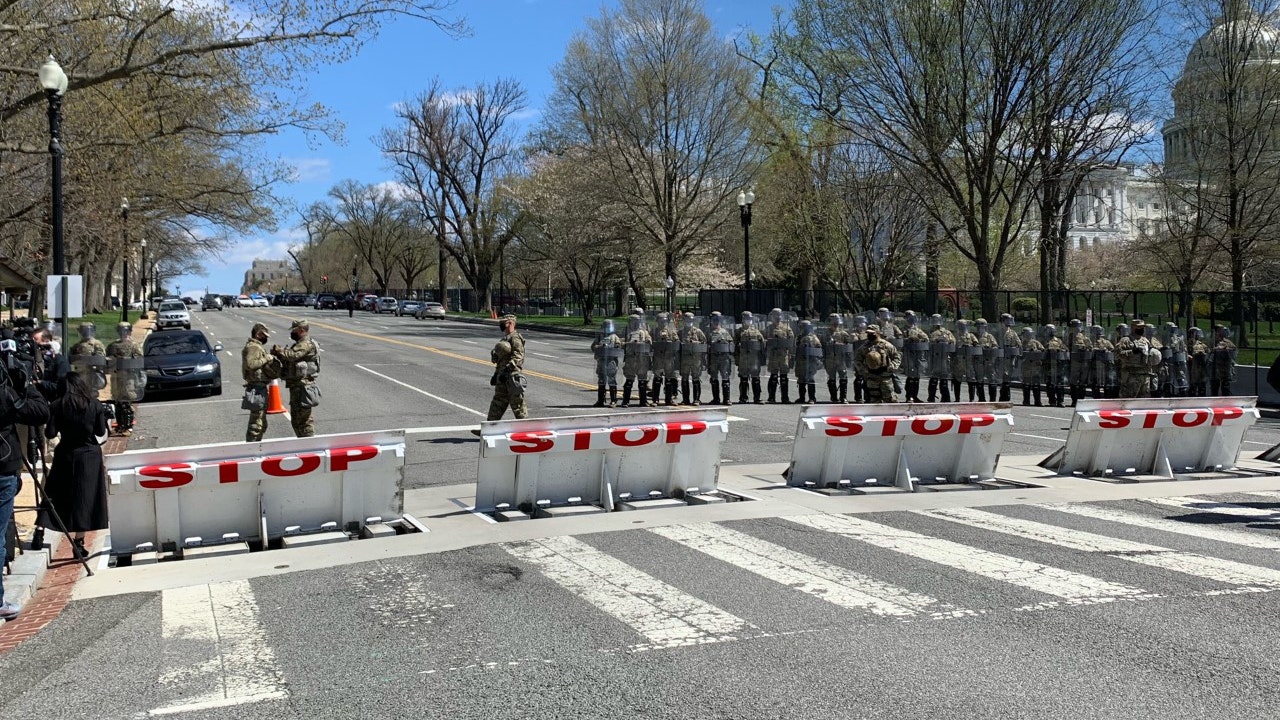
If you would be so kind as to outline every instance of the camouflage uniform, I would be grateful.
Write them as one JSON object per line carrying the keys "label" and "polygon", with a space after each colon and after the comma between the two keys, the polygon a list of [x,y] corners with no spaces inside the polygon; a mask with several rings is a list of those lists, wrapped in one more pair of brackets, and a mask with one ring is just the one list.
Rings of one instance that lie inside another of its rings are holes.
{"label": "camouflage uniform", "polygon": [[769,373],[768,388],[768,403],[776,403],[777,391],[781,387],[781,401],[789,404],[789,373],[792,367],[795,348],[795,334],[789,325],[783,321],[782,311],[777,307],[770,311],[770,321],[764,330],[767,361],[767,368]]}
{"label": "camouflage uniform", "polygon": [[603,320],[600,334],[592,341],[591,348],[596,361],[597,379],[597,401],[594,407],[605,407],[606,387],[609,395],[608,407],[615,407],[617,402],[617,369],[623,353],[623,340],[615,333],[613,320]]}
{"label": "camouflage uniform", "polygon": [[844,329],[842,316],[834,313],[828,317],[829,332],[824,343],[823,358],[827,379],[827,387],[832,403],[847,403],[847,391],[848,383],[847,374],[852,357],[852,346],[850,334]]}
{"label": "camouflage uniform", "polygon": [[105,346],[95,336],[95,325],[91,323],[84,323],[79,326],[78,330],[81,340],[71,347],[70,358],[71,367],[85,379],[91,389],[98,390],[106,386],[106,378],[105,374],[107,363]]}
{"label": "camouflage uniform", "polygon": [[739,404],[748,403],[747,394],[749,384],[752,392],[752,401],[757,404],[761,403],[760,369],[764,359],[765,337],[755,326],[753,313],[745,310],[742,314],[742,324],[735,337],[735,342],[739,381]]}
{"label": "camouflage uniform", "polygon": [[878,329],[868,327],[866,343],[855,354],[854,361],[860,374],[867,378],[867,403],[894,403],[893,372],[901,367],[901,355],[895,346],[885,339],[878,337]]}
{"label": "camouflage uniform", "polygon": [[677,367],[680,339],[678,330],[671,324],[669,313],[663,312],[657,315],[657,328],[653,346],[653,371],[652,404],[656,404],[659,400],[660,391],[665,390],[664,404],[673,407],[677,388],[678,376]]}
{"label": "camouflage uniform", "polygon": [[915,311],[906,311],[906,329],[904,336],[904,361],[906,378],[905,389],[905,401],[910,402],[922,402],[919,397],[920,379],[929,374],[930,344],[929,335],[919,327]]}
{"label": "camouflage uniform", "polygon": [[512,392],[511,384],[514,376],[520,375],[522,381],[522,372],[525,353],[525,340],[515,329],[515,316],[507,315],[499,320],[499,326],[504,332],[504,336],[494,347],[491,352],[491,359],[496,368],[490,382],[494,387],[494,393],[486,419],[490,421],[500,420],[509,406],[516,419],[528,418],[527,402],[523,389],[516,393]]}
{"label": "camouflage uniform", "polygon": [[712,392],[712,404],[731,404],[729,385],[733,362],[733,337],[729,330],[723,327],[721,314],[716,310],[710,317],[710,332],[707,339],[709,350],[707,363]]}
{"label": "camouflage uniform", "polygon": [[1080,321],[1072,320],[1068,336],[1069,362],[1071,406],[1075,407],[1079,399],[1084,398],[1085,388],[1089,383],[1093,357],[1093,346]]}
{"label": "camouflage uniform", "polygon": [[997,378],[999,385],[999,401],[1008,402],[1011,398],[1011,382],[1020,378],[1022,349],[1022,343],[1018,332],[1014,330],[1014,319],[1012,315],[1006,313],[1001,315],[1001,325],[1003,330],[999,339],[1004,354],[997,370]]}
{"label": "camouflage uniform", "polygon": [[650,400],[648,394],[649,375],[652,359],[652,336],[644,325],[643,316],[633,314],[629,319],[624,352],[623,370],[624,382],[621,407],[629,407],[632,388],[638,381],[639,391],[639,406],[650,407],[654,405]]}
{"label": "camouflage uniform", "polygon": [[[266,332],[266,326],[256,322],[251,331],[251,337],[242,350],[242,378],[246,388],[258,389],[265,397],[267,390],[266,386],[273,380],[279,378],[282,369],[279,361],[269,353],[263,342],[252,336],[260,330]],[[258,410],[251,409],[246,435],[246,442],[256,442],[262,439],[268,426],[266,408]]]}
{"label": "camouflage uniform", "polygon": [[320,368],[318,350],[318,346],[309,336],[309,324],[304,320],[294,320],[291,326],[291,335],[298,330],[306,331],[288,348],[272,347],[272,354],[280,360],[282,367],[281,376],[289,390],[290,400],[290,420],[296,437],[309,437],[314,436],[313,408],[303,404],[308,385],[313,384]]}
{"label": "camouflage uniform", "polygon": [[1094,398],[1109,398],[1114,396],[1116,387],[1115,360],[1114,345],[1104,337],[1102,326],[1095,325],[1091,329],[1092,360],[1090,374]]}
{"label": "camouflage uniform", "polygon": [[939,398],[939,388],[941,402],[947,403],[951,402],[952,359],[955,353],[956,340],[954,334],[943,326],[943,317],[939,314],[933,314],[931,318],[932,329],[929,336],[930,346],[930,379],[928,389],[928,402],[936,402]]}
{"label": "camouflage uniform", "polygon": [[1226,397],[1232,394],[1231,384],[1235,378],[1235,371],[1237,348],[1230,339],[1230,330],[1225,326],[1219,326],[1215,329],[1216,341],[1209,353],[1212,371],[1211,379],[1213,395],[1217,397]]}
{"label": "camouflage uniform", "polygon": [[[707,339],[705,333],[695,325],[693,313],[685,313],[680,335],[680,366],[682,403],[696,406],[700,405],[701,387],[701,377],[706,365],[707,353]],[[692,401],[689,393],[692,384]]]}
{"label": "camouflage uniform", "polygon": [[[905,345],[903,333],[895,323],[892,311],[883,307],[877,310],[879,336],[895,347],[901,353]],[[891,381],[894,393],[901,392],[902,388],[896,374],[891,374]]]}
{"label": "camouflage uniform", "polygon": [[988,324],[985,319],[979,318],[975,323],[977,330],[976,334],[978,345],[982,350],[982,354],[974,357],[974,373],[977,386],[977,397],[979,401],[986,402],[989,394],[991,400],[995,401],[997,397],[997,388],[995,374],[996,366],[1002,352],[1000,344],[994,335],[990,333]]}
{"label": "camouflage uniform", "polygon": [[1130,335],[1122,337],[1115,345],[1119,375],[1119,398],[1141,398],[1150,396],[1151,379],[1154,375],[1151,370],[1153,349],[1150,339],[1145,337],[1145,326],[1140,319],[1132,324]]}
{"label": "camouflage uniform", "polygon": [[146,377],[143,365],[143,354],[141,348],[131,338],[131,326],[125,321],[116,326],[119,339],[108,346],[105,351],[110,365],[110,374],[111,396],[116,408],[116,432],[124,434],[131,434],[134,420],[131,403],[139,401],[143,398],[146,386]]}
{"label": "camouflage uniform", "polygon": [[1208,395],[1209,378],[1209,348],[1203,339],[1203,331],[1199,328],[1191,328],[1190,335],[1188,368],[1190,389],[1189,394],[1196,397],[1203,397]]}
{"label": "camouflage uniform", "polygon": [[960,319],[957,323],[956,340],[956,351],[953,361],[953,388],[955,392],[957,402],[961,402],[960,386],[962,382],[968,385],[968,401],[973,402],[977,399],[978,389],[978,368],[982,352],[981,346],[976,335],[968,330],[968,322]]}
{"label": "camouflage uniform", "polygon": [[795,365],[795,371],[799,393],[796,403],[803,403],[807,401],[811,403],[816,403],[816,373],[822,364],[822,352],[821,341],[814,332],[810,321],[806,320],[801,322],[801,328],[797,343]]}
{"label": "camouflage uniform", "polygon": [[1047,389],[1049,405],[1055,407],[1064,407],[1062,387],[1069,370],[1070,355],[1066,344],[1057,335],[1056,327],[1052,325],[1046,325],[1044,329],[1046,334],[1044,342],[1046,356],[1042,366],[1043,370],[1043,379]]}
{"label": "camouflage uniform", "polygon": [[1025,406],[1030,405],[1033,397],[1035,406],[1041,406],[1041,384],[1045,351],[1045,346],[1035,338],[1034,333],[1028,326],[1021,331],[1022,346],[1021,377],[1023,398],[1021,403]]}
{"label": "camouflage uniform", "polygon": [[852,362],[852,357],[866,342],[868,323],[866,318],[860,315],[854,318],[852,327],[848,331],[852,348],[851,363],[854,374],[854,395],[853,402],[860,403],[865,401],[866,378],[858,370],[856,364]]}

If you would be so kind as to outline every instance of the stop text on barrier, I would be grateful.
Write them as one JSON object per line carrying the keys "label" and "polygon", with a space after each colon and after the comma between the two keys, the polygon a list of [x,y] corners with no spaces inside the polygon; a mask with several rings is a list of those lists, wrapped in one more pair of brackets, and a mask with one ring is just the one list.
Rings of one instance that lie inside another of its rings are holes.
{"label": "stop text on barrier", "polygon": [[964,435],[992,427],[999,421],[1012,424],[1011,416],[986,413],[967,414],[943,414],[912,416],[831,416],[818,418],[819,423],[826,426],[824,433],[830,437],[849,437],[862,435],[883,437],[910,436]]}
{"label": "stop text on barrier", "polygon": [[1207,425],[1220,426],[1245,418],[1245,409],[1241,407],[1215,407],[1209,408],[1135,410],[1101,410],[1097,411],[1098,425],[1099,429],[1125,429],[1192,428]]}
{"label": "stop text on barrier", "polygon": [[722,426],[724,423],[710,423],[702,421],[681,421],[644,425],[564,430],[560,431],[546,430],[519,431],[510,433],[508,449],[515,454],[530,454],[552,452],[601,450],[619,448],[632,448],[655,444],[678,444],[688,437],[705,434],[711,426]]}
{"label": "stop text on barrier", "polygon": [[394,448],[371,445],[360,445],[330,449],[320,452],[306,452],[258,458],[231,459],[208,463],[182,462],[143,466],[136,469],[138,487],[147,490],[158,490],[182,487],[193,483],[222,485],[271,478],[299,477],[319,473],[338,473],[353,469],[353,465],[372,461],[393,454]]}

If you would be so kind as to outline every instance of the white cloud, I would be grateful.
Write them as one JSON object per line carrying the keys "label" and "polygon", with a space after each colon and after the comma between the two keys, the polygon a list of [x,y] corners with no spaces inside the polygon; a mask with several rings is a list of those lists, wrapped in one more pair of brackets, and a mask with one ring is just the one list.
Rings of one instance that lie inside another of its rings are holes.
{"label": "white cloud", "polygon": [[375,188],[386,192],[399,199],[414,198],[413,190],[407,185],[398,181],[389,180],[374,184]]}
{"label": "white cloud", "polygon": [[248,269],[254,259],[288,259],[288,248],[297,244],[305,238],[305,232],[298,227],[277,232],[265,237],[245,238],[235,242],[228,250],[222,253],[210,263],[211,267],[243,271]]}
{"label": "white cloud", "polygon": [[332,162],[329,158],[290,158],[284,160],[293,167],[295,174],[295,180],[299,182],[306,182],[327,181],[331,178]]}

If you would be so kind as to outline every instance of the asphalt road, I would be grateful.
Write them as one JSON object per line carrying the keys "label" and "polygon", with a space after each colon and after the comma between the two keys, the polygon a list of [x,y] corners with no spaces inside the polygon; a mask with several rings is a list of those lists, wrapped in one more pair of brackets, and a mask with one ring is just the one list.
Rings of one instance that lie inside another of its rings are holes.
{"label": "asphalt road", "polygon": [[[538,521],[549,537],[214,584],[193,571],[190,587],[77,601],[39,635],[0,659],[0,718],[122,719],[172,715],[185,718],[709,718],[1270,718],[1280,706],[1280,633],[1275,626],[1280,570],[1280,493],[1257,492],[1063,505],[1041,503],[965,509],[805,515],[662,526],[637,518],[634,530],[559,536],[556,521]],[[304,311],[323,350],[324,403],[317,415],[320,433],[408,426],[411,485],[472,482],[477,448],[468,432],[488,405],[488,352],[497,330],[455,323]],[[238,353],[251,321],[264,320],[283,341],[288,314],[248,309],[195,315],[226,348],[223,397],[145,403],[135,446],[231,441],[242,438],[246,413],[238,409]],[[528,333],[533,414],[577,414],[595,401],[585,341]],[[737,405],[725,456],[740,464],[785,461],[797,418],[794,407]],[[1007,453],[1048,453],[1064,435],[1064,410],[1020,408]],[[1280,440],[1274,425],[1265,422],[1248,435],[1255,449]],[[1196,483],[1176,483],[1167,494],[1196,494]],[[268,437],[287,437],[287,422],[274,419]]]}

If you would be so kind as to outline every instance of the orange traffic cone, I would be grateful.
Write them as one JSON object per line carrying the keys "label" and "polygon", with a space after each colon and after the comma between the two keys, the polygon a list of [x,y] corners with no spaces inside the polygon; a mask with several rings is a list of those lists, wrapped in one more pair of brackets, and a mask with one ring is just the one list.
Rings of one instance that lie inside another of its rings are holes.
{"label": "orange traffic cone", "polygon": [[266,414],[282,414],[286,412],[286,408],[283,406],[279,380],[275,379],[268,385],[268,398]]}
{"label": "orange traffic cone", "polygon": [[491,319],[497,319],[497,315],[496,310],[491,308]]}

